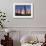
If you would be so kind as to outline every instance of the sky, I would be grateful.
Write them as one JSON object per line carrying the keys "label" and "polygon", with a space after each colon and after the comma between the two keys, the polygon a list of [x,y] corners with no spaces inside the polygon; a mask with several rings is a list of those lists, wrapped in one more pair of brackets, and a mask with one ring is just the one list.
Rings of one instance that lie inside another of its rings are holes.
{"label": "sky", "polygon": [[15,8],[17,10],[24,9],[24,6],[25,6],[26,10],[31,10],[31,5],[20,5],[16,5]]}

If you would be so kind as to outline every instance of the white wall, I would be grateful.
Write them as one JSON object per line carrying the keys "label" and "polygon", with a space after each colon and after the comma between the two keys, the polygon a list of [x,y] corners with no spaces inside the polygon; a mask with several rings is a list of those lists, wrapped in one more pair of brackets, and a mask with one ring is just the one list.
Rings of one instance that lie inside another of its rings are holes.
{"label": "white wall", "polygon": [[[7,16],[7,20],[10,22],[6,22],[5,26],[8,27],[46,27],[46,7],[45,3],[46,5],[46,0],[0,0],[0,10],[5,11]],[[33,18],[31,19],[14,19],[13,16],[13,3],[15,2],[24,2],[33,3]]]}

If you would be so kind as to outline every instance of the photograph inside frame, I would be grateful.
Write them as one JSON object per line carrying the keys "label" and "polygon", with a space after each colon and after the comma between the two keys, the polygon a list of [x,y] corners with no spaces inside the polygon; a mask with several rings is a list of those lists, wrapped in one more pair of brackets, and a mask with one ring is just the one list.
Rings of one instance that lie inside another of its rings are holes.
{"label": "photograph inside frame", "polygon": [[18,16],[31,16],[31,5],[16,5],[15,8],[15,15]]}

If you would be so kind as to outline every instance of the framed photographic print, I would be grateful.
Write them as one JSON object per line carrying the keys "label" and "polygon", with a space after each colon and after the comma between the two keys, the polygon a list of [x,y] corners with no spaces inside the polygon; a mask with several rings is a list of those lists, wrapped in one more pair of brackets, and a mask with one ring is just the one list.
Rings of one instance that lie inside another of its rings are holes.
{"label": "framed photographic print", "polygon": [[13,6],[13,17],[16,18],[32,18],[33,16],[33,4],[31,3],[14,3]]}

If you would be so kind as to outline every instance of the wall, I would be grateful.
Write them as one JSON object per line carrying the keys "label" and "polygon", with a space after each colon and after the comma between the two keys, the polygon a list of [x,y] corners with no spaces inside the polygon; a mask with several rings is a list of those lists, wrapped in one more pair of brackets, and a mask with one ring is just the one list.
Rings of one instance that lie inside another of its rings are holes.
{"label": "wall", "polygon": [[[46,5],[46,0],[18,0],[20,1],[16,0],[0,0],[0,10],[4,11],[5,13],[6,11],[7,19],[9,22],[6,22],[5,26],[8,27],[46,27],[46,7],[45,3]],[[14,19],[13,16],[13,3],[15,2],[24,2],[33,3],[33,18],[31,19],[32,18],[28,19],[30,18],[26,19]]]}

